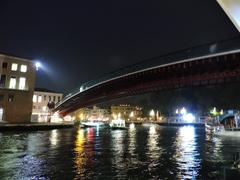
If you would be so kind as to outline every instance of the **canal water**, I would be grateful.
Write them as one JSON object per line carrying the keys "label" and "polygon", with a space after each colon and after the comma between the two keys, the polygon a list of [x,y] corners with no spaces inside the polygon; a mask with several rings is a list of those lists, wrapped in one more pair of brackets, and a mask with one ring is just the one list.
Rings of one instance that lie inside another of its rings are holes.
{"label": "canal water", "polygon": [[178,127],[163,127],[156,125],[149,125],[147,126],[139,125],[127,130],[111,130],[107,128],[94,128],[80,129],[76,128],[46,131],[24,132],[8,132],[0,133],[0,179],[86,179],[221,179],[224,166],[226,166],[233,160],[233,154],[240,151],[240,142],[239,138],[225,138],[213,137],[205,133],[204,128],[198,128],[190,126]]}

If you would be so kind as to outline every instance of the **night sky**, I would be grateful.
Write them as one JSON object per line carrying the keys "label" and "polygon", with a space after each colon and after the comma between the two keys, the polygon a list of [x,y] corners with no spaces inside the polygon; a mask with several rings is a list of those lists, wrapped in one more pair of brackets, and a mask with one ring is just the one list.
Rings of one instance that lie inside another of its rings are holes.
{"label": "night sky", "polygon": [[83,82],[96,78],[103,74],[134,63],[170,52],[190,47],[232,38],[239,35],[236,29],[215,0],[201,0],[197,1],[191,0],[172,1],[152,0],[143,1],[139,0],[111,0],[107,1],[95,0],[78,1],[32,0],[0,0],[0,52],[41,61],[44,67],[37,75],[37,86],[46,88],[57,91],[66,93],[77,87]]}

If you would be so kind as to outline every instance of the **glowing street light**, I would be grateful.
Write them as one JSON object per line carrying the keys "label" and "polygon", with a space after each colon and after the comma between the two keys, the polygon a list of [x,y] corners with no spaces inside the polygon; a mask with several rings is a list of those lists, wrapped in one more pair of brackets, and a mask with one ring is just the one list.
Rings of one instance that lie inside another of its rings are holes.
{"label": "glowing street light", "polygon": [[37,71],[40,70],[38,69],[42,67],[42,66],[40,62],[36,62],[35,65]]}
{"label": "glowing street light", "polygon": [[221,115],[223,115],[224,114],[223,109],[221,109],[220,114]]}
{"label": "glowing street light", "polygon": [[180,111],[181,114],[184,115],[187,113],[187,110],[183,107]]}
{"label": "glowing street light", "polygon": [[186,113],[188,114],[185,114],[182,116],[183,120],[189,123],[193,123],[195,121],[196,117],[191,113]]}
{"label": "glowing street light", "polygon": [[152,109],[149,114],[152,118],[153,117],[155,116],[155,113],[153,109]]}
{"label": "glowing street light", "polygon": [[216,107],[215,107],[209,112],[213,115],[216,116],[218,113]]}
{"label": "glowing street light", "polygon": [[130,117],[133,118],[134,117],[134,113],[133,110],[130,114]]}
{"label": "glowing street light", "polygon": [[179,114],[179,110],[177,108],[175,113],[178,114]]}

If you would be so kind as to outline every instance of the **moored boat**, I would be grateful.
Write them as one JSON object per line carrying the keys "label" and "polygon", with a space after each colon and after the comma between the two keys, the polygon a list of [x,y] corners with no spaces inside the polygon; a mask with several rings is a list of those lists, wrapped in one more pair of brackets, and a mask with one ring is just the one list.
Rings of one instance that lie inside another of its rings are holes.
{"label": "moored boat", "polygon": [[125,124],[125,120],[121,119],[114,119],[116,120],[111,120],[113,121],[109,124],[111,128],[112,129],[127,129],[126,125]]}
{"label": "moored boat", "polygon": [[85,121],[80,123],[80,127],[97,127],[105,125],[104,122],[100,121],[96,121],[98,120],[94,121]]}
{"label": "moored boat", "polygon": [[240,119],[239,112],[235,111],[228,111],[228,112],[222,115],[217,118],[218,120],[217,124],[212,124],[210,125],[206,124],[206,130],[214,135],[219,136],[230,136],[234,137],[235,136],[240,137]]}

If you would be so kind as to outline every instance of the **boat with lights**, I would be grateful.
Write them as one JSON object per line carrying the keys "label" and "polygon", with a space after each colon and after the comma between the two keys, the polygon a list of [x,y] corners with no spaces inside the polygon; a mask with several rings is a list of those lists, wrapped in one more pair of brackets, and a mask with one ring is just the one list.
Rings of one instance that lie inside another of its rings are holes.
{"label": "boat with lights", "polygon": [[106,124],[104,122],[96,120],[92,120],[90,121],[84,121],[80,123],[80,127],[84,128],[85,127],[96,127],[103,126]]}
{"label": "boat with lights", "polygon": [[125,122],[125,120],[119,118],[117,119],[112,120],[110,124],[109,124],[111,129],[127,129]]}

